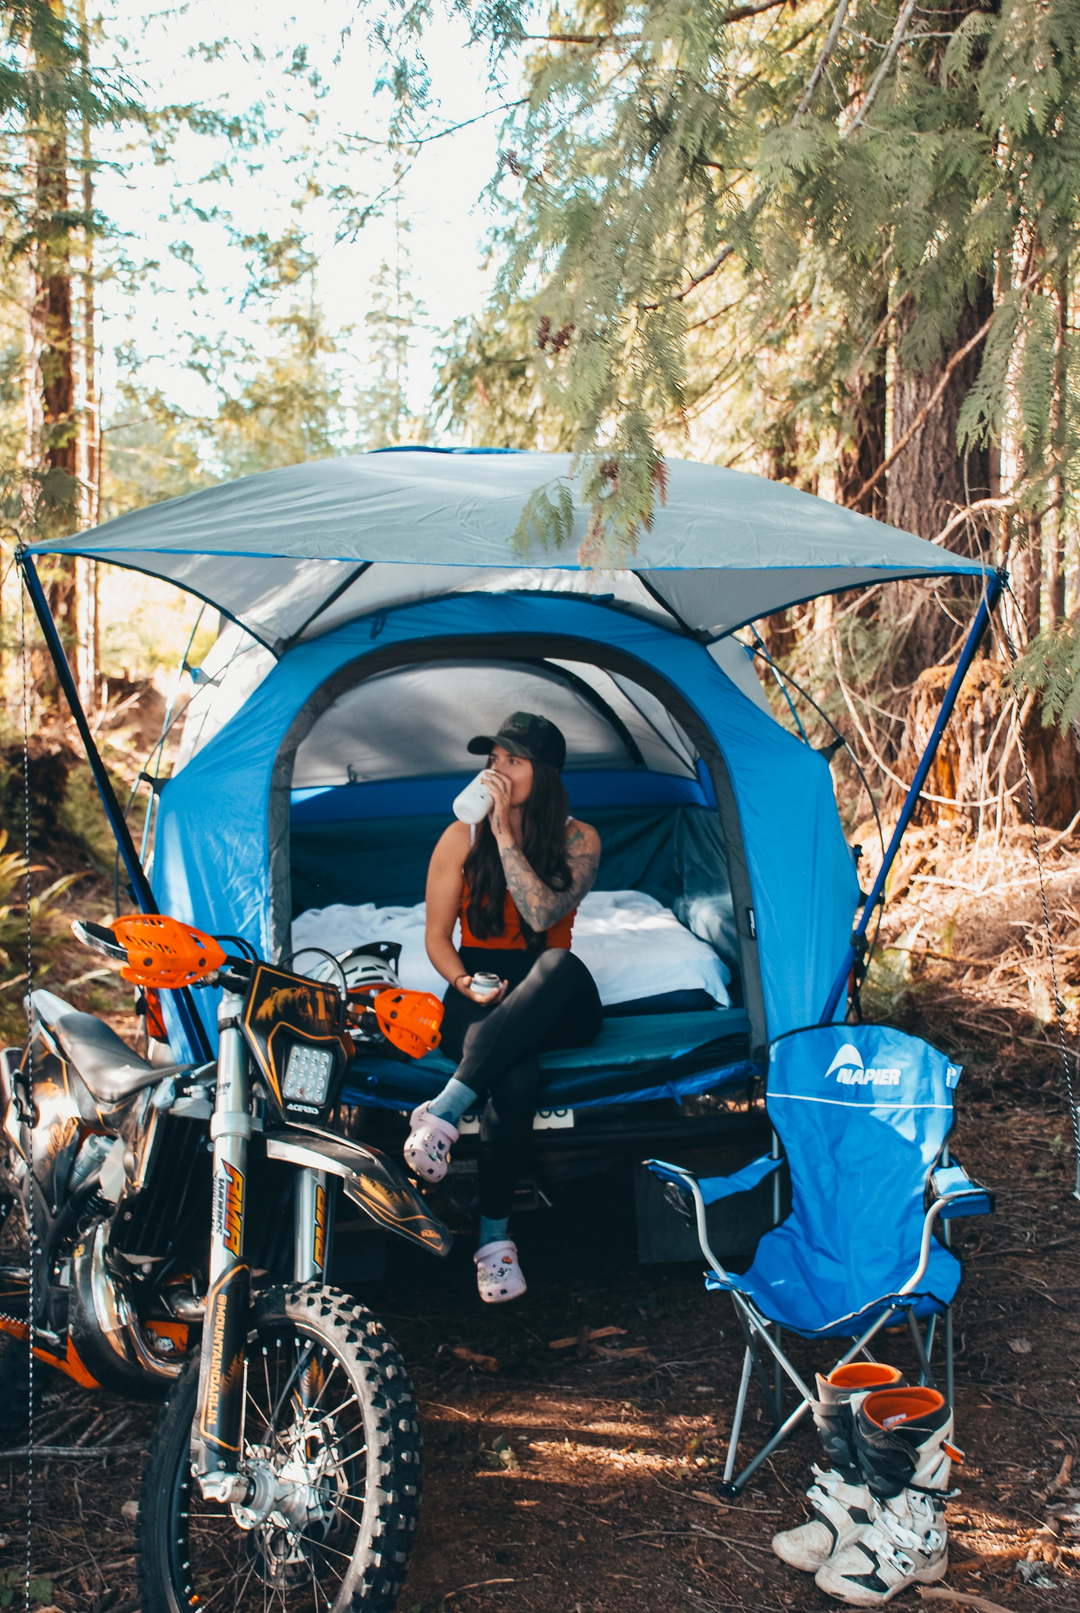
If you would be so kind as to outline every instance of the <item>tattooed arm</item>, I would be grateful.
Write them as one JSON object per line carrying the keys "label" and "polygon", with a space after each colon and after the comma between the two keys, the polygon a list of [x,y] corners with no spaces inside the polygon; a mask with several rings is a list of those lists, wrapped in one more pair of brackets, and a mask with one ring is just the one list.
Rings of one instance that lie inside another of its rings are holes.
{"label": "tattooed arm", "polygon": [[499,840],[500,854],[508,889],[521,917],[535,931],[546,930],[578,905],[593,886],[600,858],[600,840],[594,828],[572,819],[567,826],[566,853],[571,872],[571,884],[566,891],[554,891],[543,882],[528,863],[519,845],[508,837]]}

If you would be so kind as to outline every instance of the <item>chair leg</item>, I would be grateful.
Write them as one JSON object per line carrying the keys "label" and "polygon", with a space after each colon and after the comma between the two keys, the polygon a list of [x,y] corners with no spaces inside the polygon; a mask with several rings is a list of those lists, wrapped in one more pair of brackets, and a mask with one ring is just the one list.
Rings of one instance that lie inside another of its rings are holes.
{"label": "chair leg", "polygon": [[[766,1364],[755,1342],[753,1332],[742,1312],[736,1307],[747,1348],[752,1360],[752,1367],[758,1379],[767,1406],[771,1410],[774,1428],[780,1423],[780,1410],[778,1398],[775,1394],[768,1375]],[[781,1368],[777,1361],[778,1374]]]}
{"label": "chair leg", "polygon": [[740,1435],[753,1359],[750,1345],[746,1346],[732,1426],[725,1463],[723,1479],[726,1484],[731,1480]]}
{"label": "chair leg", "polygon": [[914,1316],[913,1307],[908,1307],[905,1312],[918,1359],[920,1367],[920,1383],[932,1387],[936,1387],[936,1381],[928,1359],[921,1332]]}
{"label": "chair leg", "polygon": [[732,1481],[725,1472],[725,1478],[720,1487],[721,1493],[731,1496],[738,1494],[749,1477],[770,1457],[772,1453],[783,1441],[810,1408],[810,1402],[803,1400],[794,1410],[742,1472]]}
{"label": "chair leg", "polygon": [[936,1332],[937,1314],[930,1317],[927,1323],[925,1335],[925,1351],[928,1362],[932,1359],[933,1346],[936,1336]]}
{"label": "chair leg", "polygon": [[[782,1385],[783,1381],[782,1370],[779,1360],[774,1358],[774,1383],[773,1398],[775,1411],[774,1416],[774,1428],[778,1428],[782,1420]],[[778,1347],[782,1349],[782,1330],[778,1324],[776,1330],[776,1340]]]}
{"label": "chair leg", "polygon": [[946,1308],[945,1315],[945,1360],[946,1382],[946,1398],[950,1406],[954,1405],[954,1359],[953,1314],[951,1305]]}

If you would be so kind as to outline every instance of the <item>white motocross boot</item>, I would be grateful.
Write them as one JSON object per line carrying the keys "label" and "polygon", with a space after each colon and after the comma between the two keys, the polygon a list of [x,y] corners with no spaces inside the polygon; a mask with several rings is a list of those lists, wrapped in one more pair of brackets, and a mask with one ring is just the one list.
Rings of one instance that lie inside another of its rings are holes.
{"label": "white motocross boot", "polygon": [[815,1479],[806,1496],[815,1516],[802,1526],[776,1534],[771,1547],[782,1561],[804,1572],[813,1573],[873,1522],[873,1500],[857,1465],[853,1437],[852,1400],[877,1387],[896,1386],[904,1381],[898,1369],[878,1363],[856,1362],[837,1368],[826,1379],[817,1374],[818,1397],[812,1412],[829,1465],[827,1470],[813,1464]]}
{"label": "white motocross boot", "polygon": [[852,1605],[868,1607],[883,1604],[913,1584],[930,1584],[943,1578],[948,1566],[945,1512],[951,1463],[962,1456],[950,1442],[953,1426],[952,1409],[937,1390],[919,1387],[871,1392],[859,1403],[854,1416],[854,1437],[859,1464],[872,1496],[873,1521],[817,1571],[815,1581],[821,1590]]}

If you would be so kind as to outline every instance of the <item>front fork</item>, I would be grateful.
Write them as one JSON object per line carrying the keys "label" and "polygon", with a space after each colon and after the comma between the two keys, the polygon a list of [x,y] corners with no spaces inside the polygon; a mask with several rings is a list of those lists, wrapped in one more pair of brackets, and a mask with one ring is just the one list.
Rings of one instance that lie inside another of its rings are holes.
{"label": "front fork", "polygon": [[330,1239],[333,1220],[331,1213],[331,1186],[325,1172],[303,1167],[297,1170],[296,1183],[294,1242],[294,1281],[304,1283],[325,1276],[330,1264]]}
{"label": "front fork", "polygon": [[252,1131],[251,1100],[247,1051],[238,1025],[244,999],[240,994],[225,992],[219,1010],[219,1046],[216,1103],[210,1126],[213,1147],[213,1195],[210,1247],[209,1285],[205,1307],[196,1416],[192,1428],[192,1468],[204,1498],[226,1503],[245,1500],[249,1485],[237,1471],[240,1458],[245,1386],[244,1350],[250,1300],[250,1269],[243,1259],[249,1141]]}
{"label": "front fork", "polygon": [[[244,997],[226,992],[219,1010],[219,1047],[216,1104],[210,1127],[213,1144],[213,1190],[209,1282],[204,1315],[197,1408],[192,1430],[192,1469],[205,1499],[241,1504],[248,1499],[251,1484],[238,1470],[241,1454],[245,1385],[244,1352],[250,1302],[250,1269],[243,1257],[249,1141],[253,1130],[248,1055],[238,1024]],[[332,1219],[326,1173],[304,1168],[297,1172],[294,1237],[294,1275],[296,1282],[308,1282],[328,1270]],[[314,1389],[303,1373],[300,1391],[303,1398]]]}

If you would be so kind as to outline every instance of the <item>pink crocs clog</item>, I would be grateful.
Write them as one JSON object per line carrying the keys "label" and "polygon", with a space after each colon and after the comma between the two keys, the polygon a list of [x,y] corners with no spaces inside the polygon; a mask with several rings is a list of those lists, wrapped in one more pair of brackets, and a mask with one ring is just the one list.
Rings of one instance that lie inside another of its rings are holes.
{"label": "pink crocs clog", "polygon": [[482,1301],[491,1304],[503,1303],[518,1296],[526,1291],[526,1283],[519,1264],[516,1246],[512,1240],[502,1239],[488,1244],[478,1249],[474,1257],[477,1267],[478,1288]]}
{"label": "pink crocs clog", "polygon": [[449,1162],[449,1150],[459,1137],[458,1130],[448,1121],[429,1114],[427,1103],[422,1103],[412,1113],[410,1119],[410,1134],[404,1148],[404,1157],[407,1165],[419,1175],[433,1183],[440,1182],[446,1174]]}

